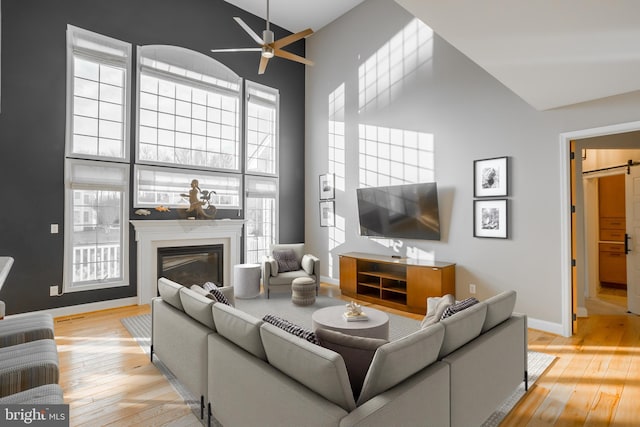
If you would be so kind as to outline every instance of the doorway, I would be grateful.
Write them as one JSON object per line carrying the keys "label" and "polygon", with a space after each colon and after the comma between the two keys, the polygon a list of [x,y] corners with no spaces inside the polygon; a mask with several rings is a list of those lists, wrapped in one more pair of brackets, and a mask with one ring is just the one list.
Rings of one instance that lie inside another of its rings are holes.
{"label": "doorway", "polygon": [[[584,216],[580,218],[575,228],[575,232],[578,243],[575,258],[572,258],[572,245],[571,198],[574,193],[571,189],[572,175],[571,176],[572,165],[577,165],[576,172],[577,176],[582,176],[582,149],[605,149],[609,148],[630,149],[640,149],[640,122],[627,123],[560,134],[560,146],[561,166],[560,187],[562,208],[561,225],[561,275],[562,321],[562,331],[564,336],[570,336],[575,332],[573,328],[573,320],[575,315],[586,315],[585,298],[589,291],[586,287],[588,274],[586,268],[588,261],[586,257],[585,245]],[[572,140],[576,143],[575,158],[576,162],[572,161],[570,156]],[[575,281],[576,287],[572,276],[572,259],[578,267]],[[580,184],[577,191],[582,192]],[[572,309],[575,302],[577,310]]]}
{"label": "doorway", "polygon": [[640,158],[640,150],[616,149],[589,149],[582,152],[582,181],[584,196],[581,209],[584,214],[585,276],[585,292],[584,305],[588,314],[625,314],[629,309],[627,294],[627,282],[635,279],[632,272],[628,274],[627,262],[633,260],[633,256],[629,254],[629,236],[633,231],[628,231],[627,210],[629,202],[627,198],[627,186],[633,186],[632,176],[639,175],[634,165]]}

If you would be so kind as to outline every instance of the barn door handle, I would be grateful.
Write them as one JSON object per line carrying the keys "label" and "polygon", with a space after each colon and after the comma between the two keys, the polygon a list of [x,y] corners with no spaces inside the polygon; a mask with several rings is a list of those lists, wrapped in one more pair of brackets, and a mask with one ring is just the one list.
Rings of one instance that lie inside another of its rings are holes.
{"label": "barn door handle", "polygon": [[631,239],[631,235],[630,237],[629,234],[625,233],[624,244],[624,248],[625,254],[627,254],[631,251],[629,247],[629,239]]}

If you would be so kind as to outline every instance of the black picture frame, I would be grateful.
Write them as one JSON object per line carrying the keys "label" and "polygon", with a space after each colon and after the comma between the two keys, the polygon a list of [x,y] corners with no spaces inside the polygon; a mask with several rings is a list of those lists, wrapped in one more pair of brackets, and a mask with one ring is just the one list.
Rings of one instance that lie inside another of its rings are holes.
{"label": "black picture frame", "polygon": [[335,222],[335,212],[334,210],[335,206],[333,200],[319,201],[320,225],[322,227],[330,227],[334,226]]}
{"label": "black picture frame", "polygon": [[504,197],[508,196],[509,184],[509,160],[507,156],[476,160],[474,162],[474,197],[478,198],[489,197]]}
{"label": "black picture frame", "polygon": [[490,200],[474,200],[473,205],[474,212],[473,233],[474,237],[483,238],[488,238],[507,239],[509,235],[508,199],[492,199]]}
{"label": "black picture frame", "polygon": [[323,200],[334,199],[335,195],[334,178],[333,174],[326,173],[319,176],[319,191],[320,199]]}

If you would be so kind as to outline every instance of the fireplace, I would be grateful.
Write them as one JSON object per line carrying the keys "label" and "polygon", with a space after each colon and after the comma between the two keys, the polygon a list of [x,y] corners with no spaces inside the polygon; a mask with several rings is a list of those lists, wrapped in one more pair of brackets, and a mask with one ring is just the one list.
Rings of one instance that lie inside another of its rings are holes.
{"label": "fireplace", "polygon": [[217,245],[223,246],[221,262],[223,266],[219,273],[222,277],[219,282],[226,286],[234,284],[233,266],[241,263],[241,243],[244,220],[133,220],[129,221],[134,226],[137,245],[137,282],[138,304],[149,304],[152,298],[157,295],[158,265],[159,248],[170,248],[209,247]]}
{"label": "fireplace", "polygon": [[212,282],[216,284],[222,284],[224,275],[224,263],[223,265],[224,247],[221,243],[216,245],[169,247],[158,248],[158,277],[164,277],[188,287],[194,284],[202,285],[206,282]]}

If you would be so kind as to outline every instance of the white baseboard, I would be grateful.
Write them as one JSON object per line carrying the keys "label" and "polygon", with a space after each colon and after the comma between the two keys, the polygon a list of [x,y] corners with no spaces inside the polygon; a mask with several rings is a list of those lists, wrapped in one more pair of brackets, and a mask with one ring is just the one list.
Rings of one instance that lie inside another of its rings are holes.
{"label": "white baseboard", "polygon": [[562,324],[545,321],[528,317],[527,320],[528,328],[535,329],[554,334],[562,336],[566,336],[564,333],[564,329]]}
{"label": "white baseboard", "polygon": [[[57,317],[73,315],[83,313],[108,309],[134,305],[138,304],[138,297],[129,297],[120,299],[97,302],[57,308],[35,311],[39,313],[49,313],[55,318]],[[28,312],[30,313],[14,314],[16,315],[7,316],[7,318],[12,317],[16,318],[27,315],[35,312]]]}
{"label": "white baseboard", "polygon": [[321,274],[320,279],[320,281],[323,283],[327,283],[333,285],[339,286],[339,279],[335,279],[327,276],[322,276]]}

